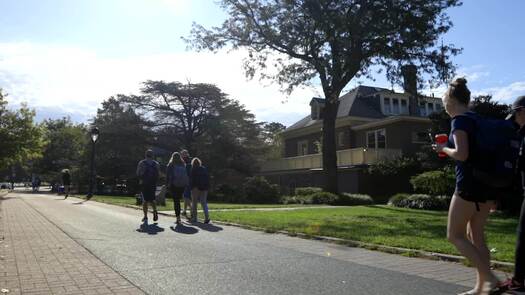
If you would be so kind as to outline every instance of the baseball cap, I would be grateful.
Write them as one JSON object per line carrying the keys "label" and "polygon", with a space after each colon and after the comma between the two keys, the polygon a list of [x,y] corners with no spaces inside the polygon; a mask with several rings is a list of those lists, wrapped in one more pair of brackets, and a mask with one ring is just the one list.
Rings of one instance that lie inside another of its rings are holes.
{"label": "baseball cap", "polygon": [[512,105],[511,112],[506,118],[508,120],[513,119],[515,115],[516,111],[522,108],[525,108],[525,94],[524,96],[520,96],[514,101]]}

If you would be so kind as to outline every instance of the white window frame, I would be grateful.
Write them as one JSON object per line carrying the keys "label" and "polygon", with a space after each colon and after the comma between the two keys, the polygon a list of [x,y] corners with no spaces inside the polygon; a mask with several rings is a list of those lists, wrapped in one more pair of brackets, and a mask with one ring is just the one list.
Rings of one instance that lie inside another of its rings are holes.
{"label": "white window frame", "polygon": [[366,143],[366,148],[372,148],[370,147],[369,146],[369,134],[373,133],[374,135],[374,145],[373,149],[378,149],[378,133],[382,131],[383,131],[385,139],[385,147],[380,149],[387,149],[387,136],[386,129],[384,128],[380,129],[368,131],[367,131],[365,135]]}
{"label": "white window frame", "polygon": [[303,156],[308,154],[308,140],[301,140],[297,142],[297,155],[299,156]]}
{"label": "white window frame", "polygon": [[[381,98],[381,104],[383,112],[386,115],[408,115],[409,113],[409,100],[406,98],[401,97],[397,96],[385,96]],[[398,112],[394,112],[394,105],[393,101],[394,99],[398,101]],[[405,112],[403,111],[402,106],[403,101],[404,101],[407,107]],[[384,103],[387,98],[389,100],[388,104]],[[386,106],[388,106],[390,111],[387,111]]]}

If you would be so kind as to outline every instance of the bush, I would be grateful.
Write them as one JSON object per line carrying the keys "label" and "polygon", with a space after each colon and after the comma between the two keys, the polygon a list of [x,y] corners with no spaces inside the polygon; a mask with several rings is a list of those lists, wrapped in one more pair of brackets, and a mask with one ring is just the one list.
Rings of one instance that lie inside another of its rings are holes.
{"label": "bush", "polygon": [[208,199],[214,201],[230,203],[242,203],[246,202],[246,198],[244,194],[243,194],[235,187],[229,184],[219,184],[214,191],[209,194]]}
{"label": "bush", "polygon": [[312,204],[312,197],[307,195],[308,196],[285,196],[281,198],[281,203],[286,204],[284,205],[293,204]]}
{"label": "bush", "polygon": [[314,193],[322,192],[322,189],[317,187],[299,187],[295,189],[295,195],[303,196],[315,194]]}
{"label": "bush", "polygon": [[339,195],[336,201],[335,202],[336,205],[347,205],[351,206],[358,205],[370,205],[374,204],[374,200],[368,195],[362,194],[358,194],[342,193],[344,194]]}
{"label": "bush", "polygon": [[420,171],[420,163],[416,159],[407,157],[397,157],[393,159],[381,159],[374,164],[370,165],[367,171],[370,174],[376,175],[387,176],[394,175],[407,172]]}
{"label": "bush", "polygon": [[415,194],[411,195],[403,194],[397,194],[392,197],[389,202],[389,205],[399,207],[415,209],[432,210],[447,210],[449,206],[451,197],[447,196],[431,196],[423,194]]}
{"label": "bush", "polygon": [[308,196],[310,196],[312,200],[312,204],[326,204],[330,205],[335,204],[335,203],[338,198],[338,196],[332,193],[326,192],[317,192],[310,195]]}
{"label": "bush", "polygon": [[278,203],[279,199],[279,189],[278,185],[270,184],[264,177],[260,176],[246,178],[245,182],[243,185],[243,190],[245,195],[246,201],[254,203]]}
{"label": "bush", "polygon": [[413,187],[415,192],[431,195],[450,195],[453,193],[455,186],[455,177],[453,173],[449,170],[437,170],[425,172],[411,178],[410,182]]}

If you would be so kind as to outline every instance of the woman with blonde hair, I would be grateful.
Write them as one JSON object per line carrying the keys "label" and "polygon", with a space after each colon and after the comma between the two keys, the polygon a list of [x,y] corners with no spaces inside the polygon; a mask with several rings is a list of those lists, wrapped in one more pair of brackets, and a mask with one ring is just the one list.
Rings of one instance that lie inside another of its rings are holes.
{"label": "woman with blonde hair", "polygon": [[208,208],[207,203],[207,196],[210,184],[209,181],[209,175],[207,169],[202,164],[201,160],[198,158],[193,158],[192,162],[191,177],[191,190],[192,202],[191,211],[191,221],[196,223],[197,219],[197,202],[201,201],[200,202],[205,215],[204,223],[210,223]]}
{"label": "woman with blonde hair", "polygon": [[490,253],[486,244],[484,230],[490,211],[499,192],[480,181],[474,178],[472,164],[475,160],[473,156],[475,144],[476,119],[477,114],[469,111],[468,106],[470,102],[470,92],[466,85],[467,81],[463,78],[457,78],[451,83],[442,100],[446,112],[452,118],[451,127],[448,143],[434,145],[435,151],[444,153],[456,161],[456,184],[449,210],[447,232],[447,238],[457,248],[460,253],[470,260],[477,270],[477,282],[473,290],[462,293],[466,295],[473,294],[496,294],[499,290],[499,280],[490,268]]}
{"label": "woman with blonde hair", "polygon": [[174,206],[175,214],[177,219],[176,223],[179,224],[181,223],[180,217],[181,209],[180,203],[186,186],[189,184],[189,178],[186,170],[185,163],[181,156],[178,152],[174,152],[167,166],[166,174],[167,186],[168,190],[172,196],[174,202]]}

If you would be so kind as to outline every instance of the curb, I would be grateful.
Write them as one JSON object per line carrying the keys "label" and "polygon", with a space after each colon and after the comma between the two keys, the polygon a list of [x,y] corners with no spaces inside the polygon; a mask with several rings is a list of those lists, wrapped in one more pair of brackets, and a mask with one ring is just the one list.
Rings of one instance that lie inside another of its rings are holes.
{"label": "curb", "polygon": [[[245,229],[286,235],[289,236],[312,240],[316,240],[351,247],[361,248],[393,254],[403,255],[409,257],[415,257],[465,264],[463,265],[471,266],[468,262],[465,257],[461,256],[431,252],[421,250],[397,247],[368,243],[352,240],[338,238],[325,236],[310,235],[302,233],[291,232],[283,230],[275,230],[253,226],[223,221],[214,220],[213,223],[222,225],[238,227]],[[492,260],[491,263],[492,268],[508,272],[512,272],[514,268],[514,264],[512,263]],[[118,206],[140,210],[143,208],[133,205],[122,204]],[[173,214],[158,212],[159,215],[174,217],[175,215]]]}

